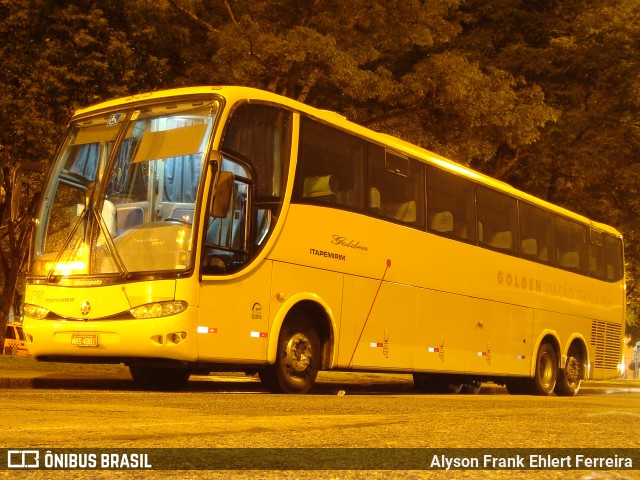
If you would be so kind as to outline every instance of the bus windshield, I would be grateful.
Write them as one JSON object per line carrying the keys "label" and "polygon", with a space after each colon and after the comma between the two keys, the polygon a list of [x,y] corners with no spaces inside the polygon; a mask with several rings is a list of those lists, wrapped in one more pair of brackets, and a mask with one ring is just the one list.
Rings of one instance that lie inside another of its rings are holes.
{"label": "bus windshield", "polygon": [[82,119],[73,123],[53,168],[53,172],[45,189],[37,226],[30,272],[34,275],[55,277],[72,275],[125,274],[136,272],[181,271],[190,268],[192,257],[192,223],[206,156],[219,103],[213,99],[167,104],[129,111],[124,110]]}

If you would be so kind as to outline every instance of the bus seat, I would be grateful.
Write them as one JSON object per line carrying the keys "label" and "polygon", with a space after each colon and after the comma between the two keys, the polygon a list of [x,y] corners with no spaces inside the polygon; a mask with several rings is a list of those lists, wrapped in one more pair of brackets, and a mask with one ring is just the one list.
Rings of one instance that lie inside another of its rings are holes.
{"label": "bus seat", "polygon": [[546,246],[542,248],[538,256],[538,259],[542,261],[547,262],[549,261],[548,249]]}
{"label": "bus seat", "polygon": [[345,190],[337,193],[337,201],[340,205],[351,206],[355,206],[355,198],[354,191],[352,190]]}
{"label": "bus seat", "polygon": [[381,207],[381,198],[379,190],[375,187],[371,187],[373,188],[370,188],[369,207],[371,209],[379,212],[379,211]]}
{"label": "bus seat", "polygon": [[588,261],[588,270],[589,274],[596,274],[598,271],[597,259],[593,257],[590,257]]}
{"label": "bus seat", "polygon": [[206,242],[208,244],[215,245],[219,245],[226,246],[227,242],[228,232],[230,222],[228,217],[223,218],[211,217],[209,226],[207,231]]}
{"label": "bus seat", "polygon": [[507,250],[511,250],[513,242],[512,241],[512,231],[503,231],[501,232],[496,232],[489,243],[489,246],[499,249]]}
{"label": "bus seat", "polygon": [[485,242],[484,241],[484,233],[483,226],[482,222],[477,222],[478,224],[478,232],[477,230],[478,237],[478,241],[481,243]]}
{"label": "bus seat", "polygon": [[411,223],[415,223],[417,218],[416,211],[416,202],[412,200],[402,203],[389,205],[390,209],[393,213],[393,217],[397,220],[404,222]]}
{"label": "bus seat", "polygon": [[117,208],[116,213],[116,225],[117,235],[119,235],[131,228],[141,224],[144,222],[144,211],[142,207],[134,206],[126,206],[128,207]]}
{"label": "bus seat", "polygon": [[529,238],[521,240],[521,251],[522,255],[531,256],[537,256],[537,240],[534,238]]}
{"label": "bus seat", "polygon": [[335,202],[337,198],[337,182],[331,174],[326,176],[314,176],[305,178],[303,188],[303,198],[314,198],[322,201]]}
{"label": "bus seat", "polygon": [[580,264],[579,261],[579,256],[578,252],[565,252],[560,256],[560,260],[559,265],[564,268],[574,269],[578,269]]}
{"label": "bus seat", "polygon": [[452,213],[448,211],[444,211],[434,214],[430,223],[430,230],[442,233],[452,233],[454,229],[454,223]]}

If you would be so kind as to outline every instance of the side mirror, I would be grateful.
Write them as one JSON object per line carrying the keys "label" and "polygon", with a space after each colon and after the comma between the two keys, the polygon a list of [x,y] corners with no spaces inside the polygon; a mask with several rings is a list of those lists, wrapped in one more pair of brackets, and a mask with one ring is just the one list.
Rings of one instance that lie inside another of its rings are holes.
{"label": "side mirror", "polygon": [[19,163],[15,166],[11,175],[11,199],[4,199],[10,201],[10,220],[13,222],[17,221],[19,212],[20,196],[24,179],[22,172],[30,171],[42,173],[46,171],[48,167],[47,162],[25,162]]}
{"label": "side mirror", "polygon": [[226,171],[221,171],[219,174],[215,193],[212,197],[210,206],[210,216],[217,218],[225,218],[228,216],[229,208],[233,191],[234,181],[234,174]]}

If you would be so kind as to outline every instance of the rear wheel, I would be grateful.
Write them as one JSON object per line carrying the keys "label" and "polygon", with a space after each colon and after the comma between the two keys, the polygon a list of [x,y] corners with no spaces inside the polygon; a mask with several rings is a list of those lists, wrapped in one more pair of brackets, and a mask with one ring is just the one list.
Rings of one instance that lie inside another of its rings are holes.
{"label": "rear wheel", "polygon": [[533,378],[519,378],[509,380],[506,384],[507,389],[510,394],[529,394],[547,396],[551,394],[555,388],[558,375],[557,357],[554,349],[550,343],[542,343],[537,353],[535,370]]}
{"label": "rear wheel", "polygon": [[169,391],[177,391],[185,386],[190,376],[190,371],[185,368],[155,367],[141,366],[131,365],[129,368],[135,385],[144,390]]}
{"label": "rear wheel", "polygon": [[279,337],[275,364],[267,367],[259,372],[260,379],[267,389],[273,392],[290,393],[306,393],[312,388],[321,365],[321,347],[319,338],[307,315],[299,313],[295,318],[284,324]]}
{"label": "rear wheel", "polygon": [[567,396],[573,396],[578,393],[584,373],[584,366],[581,355],[577,347],[573,346],[568,351],[566,363],[564,368],[559,370],[557,383],[555,389],[556,395]]}

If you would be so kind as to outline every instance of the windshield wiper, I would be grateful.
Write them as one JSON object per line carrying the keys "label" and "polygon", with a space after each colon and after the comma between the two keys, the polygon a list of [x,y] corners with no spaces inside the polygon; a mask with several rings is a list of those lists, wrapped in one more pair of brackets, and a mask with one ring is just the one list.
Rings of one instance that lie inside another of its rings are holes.
{"label": "windshield wiper", "polygon": [[[109,252],[122,278],[128,278],[131,276],[126,267],[114,244],[106,223],[96,208],[91,209],[85,209],[78,219],[52,264],[47,274],[47,283],[58,283],[63,275],[54,273],[61,260],[66,253],[81,224],[88,221],[89,211],[96,220],[97,225],[105,240]],[[95,245],[91,242],[85,242],[90,248],[88,259],[88,272],[92,271],[93,258],[95,251]]]}
{"label": "windshield wiper", "polygon": [[125,264],[120,255],[114,243],[108,228],[101,214],[94,208],[92,210],[93,214],[96,219],[98,224],[106,243],[108,250],[115,262],[117,267],[123,278],[129,278],[131,275],[126,268]]}
{"label": "windshield wiper", "polygon": [[46,279],[48,283],[58,283],[60,279],[63,275],[57,274],[59,275],[54,274],[56,268],[60,263],[61,259],[67,250],[73,239],[79,227],[85,220],[88,214],[89,213],[85,209],[78,219],[73,228],[65,240],[63,244],[51,265],[47,275]]}

